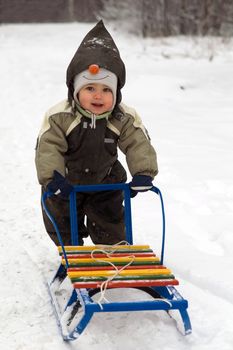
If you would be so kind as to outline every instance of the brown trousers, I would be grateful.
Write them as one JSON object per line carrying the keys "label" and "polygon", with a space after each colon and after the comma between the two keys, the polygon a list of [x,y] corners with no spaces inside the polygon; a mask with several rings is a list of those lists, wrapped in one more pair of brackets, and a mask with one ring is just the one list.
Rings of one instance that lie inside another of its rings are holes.
{"label": "brown trousers", "polygon": [[[116,191],[108,191],[89,193],[77,193],[77,215],[79,231],[79,244],[83,246],[83,237],[87,237],[89,234],[94,244],[115,244],[126,239],[125,232],[123,197],[123,192],[118,190]],[[64,245],[71,245],[70,219],[69,210],[69,201],[65,200],[58,196],[55,195],[47,199],[46,204],[49,211],[52,215],[56,222],[63,241]],[[56,245],[60,245],[54,228],[42,207],[43,218],[46,230]],[[85,215],[86,217],[86,227],[84,224]]]}

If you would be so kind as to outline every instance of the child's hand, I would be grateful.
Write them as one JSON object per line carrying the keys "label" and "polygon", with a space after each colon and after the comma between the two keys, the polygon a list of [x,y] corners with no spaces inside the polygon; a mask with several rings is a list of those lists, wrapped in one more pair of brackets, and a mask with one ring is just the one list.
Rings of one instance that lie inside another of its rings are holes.
{"label": "child's hand", "polygon": [[55,170],[54,173],[53,179],[47,186],[47,190],[55,194],[55,195],[59,195],[62,198],[67,199],[72,191],[73,191],[73,186],[70,184],[68,182],[65,177]]}
{"label": "child's hand", "polygon": [[152,179],[150,176],[144,175],[134,175],[131,182],[129,183],[131,190],[131,198],[135,197],[136,196],[138,192],[143,192],[147,191],[153,187]]}

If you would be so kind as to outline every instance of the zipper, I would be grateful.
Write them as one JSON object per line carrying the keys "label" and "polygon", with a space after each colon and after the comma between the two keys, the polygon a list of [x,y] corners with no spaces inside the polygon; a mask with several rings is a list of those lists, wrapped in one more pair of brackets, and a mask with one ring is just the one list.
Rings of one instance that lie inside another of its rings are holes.
{"label": "zipper", "polygon": [[95,129],[96,127],[96,115],[95,114],[91,114],[91,123],[89,124],[91,128],[91,129]]}

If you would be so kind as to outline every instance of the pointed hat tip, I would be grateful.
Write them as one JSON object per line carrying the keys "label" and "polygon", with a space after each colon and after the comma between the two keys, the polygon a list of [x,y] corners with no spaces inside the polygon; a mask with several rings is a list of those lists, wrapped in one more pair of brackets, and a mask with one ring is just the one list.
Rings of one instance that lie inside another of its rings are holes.
{"label": "pointed hat tip", "polygon": [[97,26],[101,26],[105,27],[104,22],[102,19],[97,22]]}

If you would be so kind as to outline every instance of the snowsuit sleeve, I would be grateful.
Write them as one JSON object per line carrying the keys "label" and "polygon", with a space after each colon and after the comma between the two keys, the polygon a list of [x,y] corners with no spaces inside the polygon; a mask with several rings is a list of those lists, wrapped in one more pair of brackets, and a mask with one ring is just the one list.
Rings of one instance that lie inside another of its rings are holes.
{"label": "snowsuit sleeve", "polygon": [[120,134],[119,141],[118,145],[122,152],[126,155],[126,159],[129,170],[132,176],[136,174],[147,175],[153,178],[157,175],[158,171],[157,160],[156,152],[151,144],[147,131],[143,125],[141,120],[139,116],[135,110],[124,105],[123,104],[123,109],[126,114],[125,122]]}
{"label": "snowsuit sleeve", "polygon": [[46,115],[43,123],[41,131],[38,138],[36,150],[36,157],[35,159],[38,179],[40,184],[46,186],[51,180],[53,176],[53,171],[56,170],[65,176],[65,162],[64,155],[68,148],[65,131],[65,126],[61,119],[64,119],[61,113],[59,116],[59,124],[57,121],[58,116],[54,115],[50,116]]}

